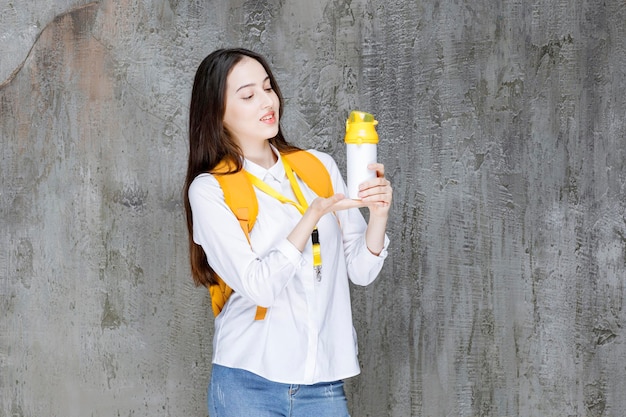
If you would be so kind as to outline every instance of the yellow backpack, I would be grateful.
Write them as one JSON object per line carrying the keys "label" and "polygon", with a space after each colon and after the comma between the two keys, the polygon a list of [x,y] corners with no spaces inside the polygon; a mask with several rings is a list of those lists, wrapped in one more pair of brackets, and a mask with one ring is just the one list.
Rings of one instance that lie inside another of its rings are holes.
{"label": "yellow backpack", "polygon": [[[213,172],[224,194],[225,202],[238,219],[241,227],[247,238],[250,242],[250,233],[255,223],[258,212],[258,204],[253,186],[243,170],[230,174],[220,174],[220,172],[228,172],[231,167],[227,162],[222,161]],[[331,179],[327,170],[320,160],[309,152],[300,150],[290,153],[282,154],[299,178],[320,197],[331,197],[334,193]],[[217,277],[218,283],[209,287],[213,312],[215,316],[219,314],[233,291],[221,278]],[[267,311],[265,307],[257,306],[255,320],[263,320]]]}

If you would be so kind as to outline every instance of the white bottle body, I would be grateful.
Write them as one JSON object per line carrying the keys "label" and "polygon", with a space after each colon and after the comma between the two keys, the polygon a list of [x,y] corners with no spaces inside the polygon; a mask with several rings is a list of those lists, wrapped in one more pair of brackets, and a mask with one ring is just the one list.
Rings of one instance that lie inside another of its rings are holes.
{"label": "white bottle body", "polygon": [[348,198],[360,200],[358,193],[360,184],[376,177],[376,171],[367,168],[368,164],[377,162],[377,144],[364,143],[362,144],[347,144],[347,176]]}

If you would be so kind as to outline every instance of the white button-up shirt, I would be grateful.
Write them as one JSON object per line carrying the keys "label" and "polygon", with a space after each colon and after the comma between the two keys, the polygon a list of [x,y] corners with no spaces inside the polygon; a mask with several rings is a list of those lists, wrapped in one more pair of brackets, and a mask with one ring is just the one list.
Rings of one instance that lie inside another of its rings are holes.
{"label": "white button-up shirt", "polygon": [[[309,384],[343,379],[360,373],[357,357],[357,340],[352,321],[348,276],[354,284],[366,285],[372,282],[380,271],[387,253],[388,237],[381,255],[373,255],[366,247],[365,238],[366,222],[358,209],[345,210],[323,216],[318,224],[322,261],[322,278],[318,281],[315,276],[311,242],[302,253],[286,239],[302,216],[291,204],[284,204],[254,187],[259,206],[259,212],[248,243],[238,221],[224,201],[224,195],[216,179],[211,174],[201,174],[191,183],[189,197],[193,215],[193,240],[204,248],[209,263],[216,272],[234,291],[220,314],[216,317],[213,347],[213,362],[219,365],[247,370],[275,382],[295,384]],[[244,168],[287,197],[296,200],[280,160],[267,170],[246,159]],[[336,193],[346,193],[346,187],[335,161],[327,154],[311,150],[323,163],[329,172]],[[298,178],[303,194],[309,203],[318,196]],[[269,307],[264,320],[254,321],[257,306]]]}

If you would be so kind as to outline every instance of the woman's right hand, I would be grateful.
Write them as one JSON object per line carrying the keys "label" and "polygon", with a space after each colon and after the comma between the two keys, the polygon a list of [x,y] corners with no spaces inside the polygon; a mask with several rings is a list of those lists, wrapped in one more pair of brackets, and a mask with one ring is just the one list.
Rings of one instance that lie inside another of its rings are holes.
{"label": "woman's right hand", "polygon": [[347,198],[342,194],[336,194],[327,198],[319,197],[312,201],[301,219],[292,231],[287,238],[293,245],[301,251],[303,251],[309,239],[314,228],[322,216],[329,213],[353,208],[357,208],[366,206],[359,200],[355,200]]}
{"label": "woman's right hand", "polygon": [[326,198],[319,197],[313,200],[307,211],[312,210],[316,215],[318,220],[324,215],[333,212],[354,208],[364,207],[366,205],[360,200],[347,199],[344,194],[334,194],[333,196]]}

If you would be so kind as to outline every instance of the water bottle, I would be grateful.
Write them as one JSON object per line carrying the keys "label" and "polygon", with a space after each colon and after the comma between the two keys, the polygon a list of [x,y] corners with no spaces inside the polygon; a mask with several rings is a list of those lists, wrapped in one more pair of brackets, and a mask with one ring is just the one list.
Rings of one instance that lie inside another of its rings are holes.
{"label": "water bottle", "polygon": [[371,114],[356,110],[351,112],[346,123],[346,129],[345,140],[347,152],[347,176],[348,198],[359,200],[360,199],[358,195],[359,185],[365,181],[376,177],[376,171],[367,168],[368,164],[377,162],[377,152],[378,136],[375,127],[378,123]]}

